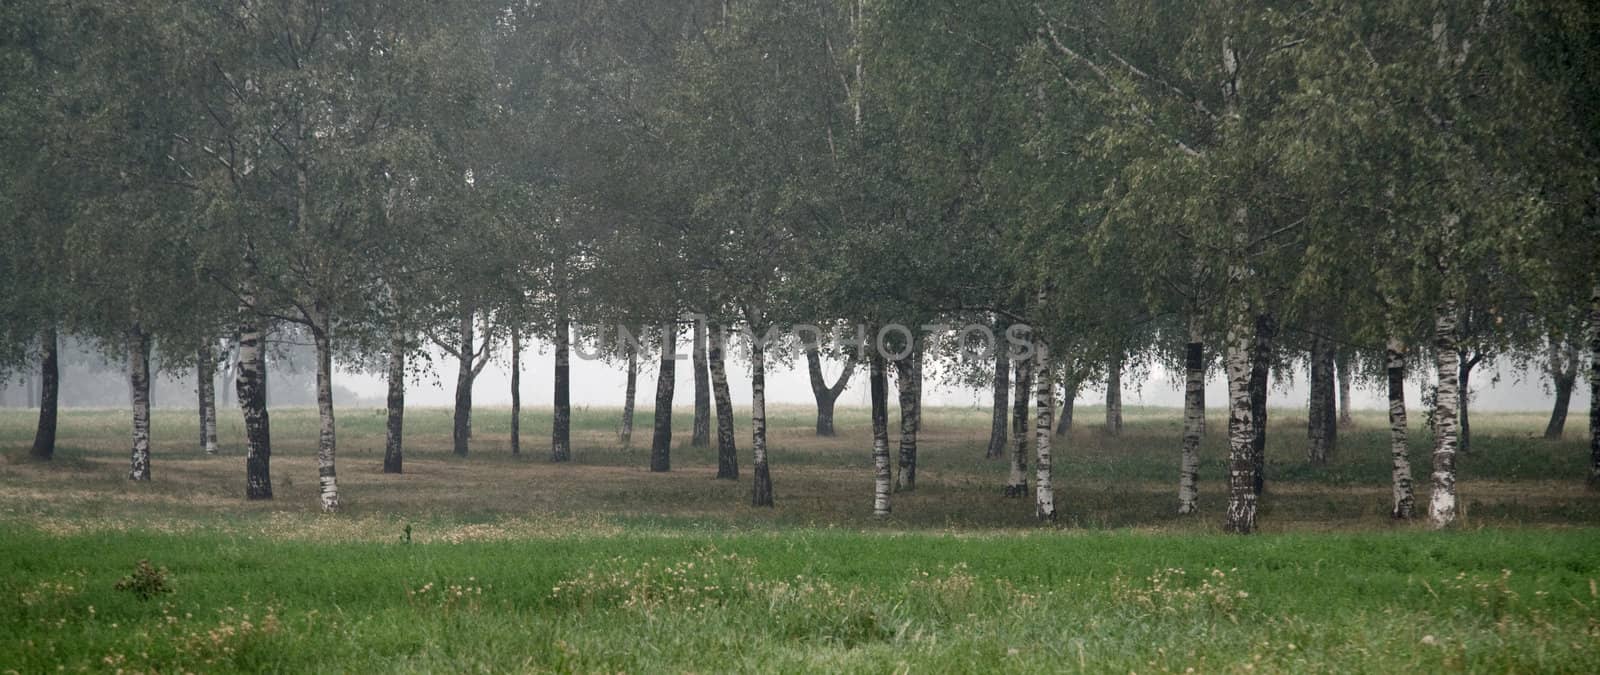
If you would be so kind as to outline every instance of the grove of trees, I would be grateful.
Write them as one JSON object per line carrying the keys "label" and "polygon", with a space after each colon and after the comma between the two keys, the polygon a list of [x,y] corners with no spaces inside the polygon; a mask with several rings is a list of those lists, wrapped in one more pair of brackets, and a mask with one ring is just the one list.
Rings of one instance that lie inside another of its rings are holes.
{"label": "grove of trees", "polygon": [[[1201,436],[1227,436],[1226,529],[1251,533],[1263,491],[1268,382],[1300,367],[1311,374],[1306,462],[1323,464],[1336,451],[1353,378],[1386,383],[1393,445],[1393,516],[1447,527],[1457,518],[1456,457],[1470,448],[1470,389],[1474,366],[1505,356],[1549,377],[1557,399],[1545,436],[1561,438],[1574,387],[1590,386],[1588,485],[1600,489],[1600,8],[1585,0],[1212,0],[1152,3],[1129,0],[563,0],[484,2],[405,0],[33,0],[0,6],[0,377],[34,372],[42,383],[34,458],[52,458],[60,387],[57,347],[68,335],[126,363],[131,394],[130,480],[160,480],[149,453],[151,354],[208,382],[224,358],[248,434],[244,497],[272,499],[267,336],[300,335],[316,349],[320,508],[339,510],[334,363],[385,375],[390,383],[385,472],[403,472],[405,380],[439,352],[455,371],[454,451],[467,455],[474,381],[489,360],[534,338],[556,345],[551,462],[571,460],[569,358],[592,352],[629,372],[618,442],[631,443],[639,362],[659,358],[649,468],[672,471],[671,401],[678,380],[694,386],[693,445],[717,445],[720,479],[750,479],[753,506],[776,504],[764,395],[768,368],[804,359],[817,403],[817,434],[832,435],[834,401],[857,371],[870,380],[874,514],[891,513],[894,492],[914,490],[925,373],[993,391],[994,424],[987,455],[1012,467],[996,498],[1031,496],[1039,519],[1056,518],[1051,451],[1071,424],[1075,392],[1100,386],[1114,402],[1125,378],[1161,364],[1185,375],[1183,432],[1171,438],[1176,512],[1205,514],[1197,490]],[[734,439],[730,360],[749,366],[752,437]],[[1204,377],[1219,370],[1227,378],[1226,429],[1205,429]],[[215,392],[200,386],[202,429],[196,452],[215,452]],[[974,323],[1016,343],[1012,355],[975,350]],[[1431,458],[1409,457],[1407,438],[1420,432],[1434,439]],[[1426,401],[1405,400],[1406,381],[1434,381]],[[678,374],[675,354],[688,336],[690,375]],[[901,412],[897,429],[888,417],[892,373]],[[1120,405],[1108,405],[1107,432],[1121,429]],[[845,365],[833,382],[821,370],[829,358]],[[1412,485],[1425,472],[1426,505]]]}

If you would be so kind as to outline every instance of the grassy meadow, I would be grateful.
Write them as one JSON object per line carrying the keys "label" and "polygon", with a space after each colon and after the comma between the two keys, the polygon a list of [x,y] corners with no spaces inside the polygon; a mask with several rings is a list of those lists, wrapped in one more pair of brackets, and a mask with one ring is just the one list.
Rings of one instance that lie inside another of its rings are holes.
{"label": "grassy meadow", "polygon": [[[837,438],[814,438],[810,409],[779,406],[770,416],[776,509],[747,507],[749,482],[716,481],[714,450],[688,448],[689,412],[678,411],[672,473],[648,472],[649,414],[640,414],[632,448],[619,447],[614,409],[575,409],[571,464],[547,463],[549,410],[525,411],[522,457],[509,456],[506,410],[478,410],[471,457],[449,453],[449,410],[409,410],[405,475],[382,475],[383,411],[345,408],[339,418],[340,515],[317,514],[314,410],[273,410],[275,501],[243,501],[242,425],[223,410],[221,456],[198,455],[192,412],[160,409],[154,421],[153,482],[126,482],[127,413],[120,411],[64,410],[55,462],[28,461],[32,412],[0,410],[0,672],[460,671],[695,672],[803,671],[902,672],[1029,672],[1600,671],[1600,497],[1582,486],[1585,450],[1576,419],[1566,442],[1543,441],[1541,414],[1474,413],[1474,452],[1461,459],[1462,524],[1448,533],[1388,520],[1388,429],[1380,412],[1360,414],[1328,467],[1304,463],[1304,413],[1274,410],[1260,536],[1221,535],[1223,419],[1213,414],[1203,450],[1200,516],[1175,516],[1179,410],[1131,408],[1118,439],[1099,432],[1100,409],[1080,406],[1078,428],[1056,451],[1058,524],[1036,524],[1030,501],[1001,498],[1006,464],[982,458],[990,421],[984,409],[925,410],[917,492],[895,495],[893,517],[873,519],[867,411],[840,409]],[[1428,462],[1426,433],[1414,433],[1413,470],[1425,505]],[[740,424],[741,468],[748,476],[748,425]]]}

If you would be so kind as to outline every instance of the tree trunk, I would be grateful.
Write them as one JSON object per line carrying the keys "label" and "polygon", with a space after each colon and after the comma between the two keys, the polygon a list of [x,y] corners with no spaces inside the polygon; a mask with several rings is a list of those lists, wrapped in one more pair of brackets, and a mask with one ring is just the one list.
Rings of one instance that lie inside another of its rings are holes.
{"label": "tree trunk", "polygon": [[[717,418],[718,479],[737,480],[739,476],[732,403],[726,374],[725,363],[723,330],[721,326],[713,326],[709,332],[708,361]],[[763,402],[763,425],[764,421],[764,406]],[[763,426],[763,443],[765,438]]]}
{"label": "tree trunk", "polygon": [[1589,430],[1590,440],[1590,469],[1587,484],[1591,490],[1600,490],[1600,281],[1597,281],[1592,294],[1589,316],[1590,388]]}
{"label": "tree trunk", "polygon": [[878,346],[874,344],[870,358],[870,378],[871,412],[873,433],[872,454],[874,470],[874,489],[873,516],[887,516],[891,511],[890,495],[892,487],[892,479],[887,424],[887,399],[886,364]]}
{"label": "tree trunk", "polygon": [[1276,334],[1276,322],[1272,313],[1260,313],[1255,320],[1255,334],[1252,341],[1249,388],[1253,423],[1252,462],[1254,473],[1253,493],[1260,497],[1264,489],[1265,450],[1267,437],[1268,409],[1268,390],[1272,350],[1272,341]]}
{"label": "tree trunk", "polygon": [[1315,465],[1325,465],[1329,460],[1336,441],[1337,418],[1336,381],[1333,344],[1325,338],[1317,336],[1312,339],[1310,374],[1310,388],[1308,422],[1308,460]]}
{"label": "tree trunk", "polygon": [[39,411],[36,432],[30,454],[34,459],[51,460],[55,449],[57,431],[59,400],[59,359],[57,331],[53,322],[45,328],[41,335],[42,349],[42,357],[40,369],[40,394]]}
{"label": "tree trunk", "polygon": [[1079,386],[1078,380],[1074,377],[1070,377],[1064,372],[1062,375],[1063,405],[1056,427],[1055,433],[1057,437],[1067,437],[1071,432],[1074,414],[1075,402]]}
{"label": "tree trunk", "polygon": [[1569,341],[1559,340],[1552,335],[1549,356],[1550,362],[1548,368],[1555,394],[1555,402],[1544,435],[1544,439],[1559,440],[1564,434],[1564,428],[1568,416],[1572,394],[1575,388],[1580,361],[1578,355],[1576,345]]}
{"label": "tree trunk", "polygon": [[149,357],[150,348],[149,337],[138,322],[134,322],[129,330],[127,343],[128,373],[132,411],[132,445],[129,478],[135,481],[147,481],[151,479],[150,431],[151,411]]}
{"label": "tree trunk", "polygon": [[1204,369],[1203,346],[1199,332],[1194,326],[1190,328],[1190,339],[1185,348],[1185,408],[1182,440],[1178,514],[1183,515],[1197,512],[1199,453],[1204,415]]}
{"label": "tree trunk", "polygon": [[834,413],[836,401],[846,387],[857,364],[854,358],[849,358],[834,385],[829,386],[823,376],[820,357],[815,343],[806,345],[805,353],[812,392],[817,405],[816,434],[823,437],[835,436],[834,423]]}
{"label": "tree trunk", "polygon": [[631,447],[631,439],[634,423],[635,402],[637,389],[638,363],[637,347],[630,343],[625,347],[627,362],[625,393],[625,398],[621,423],[619,431],[619,440],[623,448]]}
{"label": "tree trunk", "polygon": [[406,351],[403,341],[399,337],[391,340],[387,374],[388,381],[386,439],[383,473],[403,473],[403,433],[406,385],[405,381]]}
{"label": "tree trunk", "polygon": [[[1035,429],[1034,434],[1036,463],[1035,470],[1036,517],[1043,521],[1054,521],[1057,516],[1054,502],[1052,443],[1054,409],[1055,403],[1053,384],[1049,355],[1044,341],[1035,335],[1034,377],[1035,399]],[[1044,300],[1042,291],[1039,299]]]}
{"label": "tree trunk", "polygon": [[985,456],[989,459],[998,459],[1005,455],[1007,447],[1007,426],[1010,413],[1010,376],[1011,363],[1006,350],[1003,346],[996,344],[992,396],[992,420],[991,433]]}
{"label": "tree trunk", "polygon": [[198,350],[196,369],[200,447],[205,454],[212,455],[218,454],[218,445],[215,388],[215,372],[216,368],[214,346],[208,339]]}
{"label": "tree trunk", "polygon": [[[1256,438],[1251,391],[1251,355],[1253,324],[1243,299],[1236,301],[1239,306],[1233,311],[1226,339],[1224,357],[1229,393],[1229,503],[1225,525],[1228,531],[1241,534],[1254,532],[1257,506],[1257,488],[1255,474],[1255,442]],[[1231,272],[1236,281],[1242,281],[1242,272],[1236,269]]]}
{"label": "tree trunk", "polygon": [[[675,371],[676,325],[670,322],[662,325],[663,337],[655,401],[654,422],[654,433],[652,441],[650,471],[661,472],[671,471],[670,455],[672,436],[672,408],[675,384]],[[765,430],[763,426],[762,433],[764,445]]]}
{"label": "tree trunk", "polygon": [[905,358],[895,361],[900,409],[900,429],[897,485],[897,491],[914,491],[916,483],[917,457],[917,439],[920,426],[921,412],[920,405],[922,381],[921,344],[914,340],[911,353]]}
{"label": "tree trunk", "polygon": [[555,329],[555,363],[553,400],[554,404],[552,425],[551,462],[565,462],[571,460],[571,445],[570,432],[571,416],[570,393],[570,321],[564,313],[557,318]]}
{"label": "tree trunk", "polygon": [[[513,456],[520,456],[520,383],[521,343],[520,329],[513,325],[509,332],[511,347],[510,380],[511,409],[510,424],[510,451]],[[555,413],[559,415],[559,404]]]}
{"label": "tree trunk", "polygon": [[337,512],[339,505],[335,460],[336,450],[336,432],[332,384],[332,352],[328,331],[332,321],[326,309],[316,305],[312,332],[317,354],[316,393],[320,424],[317,456],[320,506],[324,513]]}
{"label": "tree trunk", "polygon": [[1337,377],[1339,410],[1338,417],[1338,426],[1347,427],[1353,425],[1352,402],[1353,376],[1353,355],[1348,352],[1338,352],[1335,356],[1335,365]]}
{"label": "tree trunk", "polygon": [[1106,420],[1105,427],[1106,433],[1114,437],[1120,436],[1123,424],[1121,386],[1123,362],[1123,358],[1120,353],[1109,361],[1108,366],[1106,402]]}
{"label": "tree trunk", "polygon": [[1456,477],[1455,465],[1460,420],[1457,409],[1460,398],[1460,361],[1457,346],[1457,306],[1455,297],[1447,291],[1446,297],[1439,307],[1435,319],[1436,364],[1438,380],[1435,404],[1435,438],[1429,511],[1431,523],[1437,529],[1450,525],[1456,519],[1458,504],[1455,481]]}
{"label": "tree trunk", "polygon": [[1021,498],[1027,494],[1026,462],[1029,430],[1029,403],[1032,392],[1032,383],[1033,369],[1030,360],[1018,360],[1014,361],[1015,369],[1012,420],[1012,446],[1010,471],[1003,491],[1004,497]]}
{"label": "tree trunk", "polygon": [[[768,461],[765,387],[764,347],[760,339],[753,339],[751,344],[752,410],[752,430],[753,466],[754,480],[752,490],[752,505],[758,507],[772,507],[774,503],[774,496]],[[731,434],[731,416],[729,425]]]}
{"label": "tree trunk", "polygon": [[462,313],[459,322],[459,334],[458,373],[455,392],[453,424],[452,431],[453,451],[457,456],[466,457],[469,452],[469,441],[471,434],[472,391],[474,380],[475,341],[473,321],[476,310],[469,308]]}
{"label": "tree trunk", "polygon": [[695,409],[692,430],[691,447],[708,447],[710,443],[711,403],[707,357],[705,322],[696,320],[693,330],[692,365],[694,372]]}
{"label": "tree trunk", "polygon": [[272,499],[270,425],[266,399],[266,368],[264,350],[264,337],[257,319],[253,314],[254,299],[247,289],[242,308],[236,371],[236,396],[243,416],[247,441],[246,463],[247,477],[247,500]]}
{"label": "tree trunk", "polygon": [[1392,478],[1393,500],[1392,517],[1396,519],[1410,519],[1414,517],[1414,502],[1413,483],[1408,452],[1407,415],[1404,392],[1406,346],[1399,337],[1389,337],[1386,351],[1386,364],[1388,388],[1389,416],[1391,432]]}
{"label": "tree trunk", "polygon": [[1458,400],[1459,412],[1459,430],[1458,451],[1463,454],[1469,453],[1471,449],[1470,416],[1469,412],[1471,395],[1470,384],[1470,377],[1472,371],[1485,356],[1481,353],[1469,356],[1467,350],[1458,350],[1458,364],[1459,376],[1458,380],[1459,394]]}

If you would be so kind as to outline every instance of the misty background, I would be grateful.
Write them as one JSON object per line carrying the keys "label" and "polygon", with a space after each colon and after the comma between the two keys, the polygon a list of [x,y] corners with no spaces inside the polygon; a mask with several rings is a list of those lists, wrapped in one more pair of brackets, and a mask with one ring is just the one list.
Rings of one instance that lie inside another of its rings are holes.
{"label": "misty background", "polygon": [[[86,343],[64,338],[62,346],[61,406],[68,407],[116,408],[130,403],[124,362],[117,356],[106,356]],[[1475,368],[1472,378],[1472,409],[1488,411],[1548,411],[1553,401],[1546,374],[1536,366],[1524,370],[1505,357]],[[275,407],[314,407],[314,357],[308,346],[289,339],[273,340],[269,358],[268,403]],[[626,377],[624,363],[580,358],[575,349],[571,363],[571,398],[574,406],[621,407]],[[1181,375],[1157,363],[1124,373],[1123,404],[1180,408],[1183,402]],[[451,407],[456,368],[454,359],[436,351],[408,378],[407,407]],[[528,408],[553,404],[553,361],[551,345],[529,339],[522,353],[521,401]],[[387,386],[382,373],[340,363],[336,368],[334,397],[337,407],[382,408]],[[931,360],[925,365],[924,406],[991,406],[990,388],[963,386]],[[768,403],[814,404],[803,357],[768,363]],[[510,405],[509,348],[502,344],[473,387],[475,406],[501,407]],[[152,385],[152,396],[157,407],[195,407],[193,370],[163,367],[159,351],[151,362],[162,373]],[[1268,401],[1272,407],[1293,408],[1307,405],[1307,378],[1303,367],[1275,376]],[[36,407],[38,373],[25,374],[14,373],[0,385],[0,407]],[[736,406],[750,404],[749,373],[737,345],[728,351],[729,387]],[[675,406],[692,405],[694,393],[688,338],[680,341]],[[1386,409],[1384,382],[1357,377],[1352,398],[1356,409]],[[654,406],[657,358],[641,354],[637,403],[643,411]],[[849,407],[867,407],[866,368],[859,367],[837,405]],[[235,409],[232,363],[219,366],[217,397],[224,409]],[[1208,370],[1207,407],[1217,409],[1226,398],[1226,383],[1220,366]],[[1082,386],[1076,401],[1083,406],[1104,403],[1104,385],[1099,382]],[[1407,402],[1415,410],[1427,373],[1414,373],[1408,382]],[[1588,405],[1588,388],[1576,386],[1570,408],[1581,411]],[[831,384],[843,367],[843,362],[824,359],[824,373]]]}

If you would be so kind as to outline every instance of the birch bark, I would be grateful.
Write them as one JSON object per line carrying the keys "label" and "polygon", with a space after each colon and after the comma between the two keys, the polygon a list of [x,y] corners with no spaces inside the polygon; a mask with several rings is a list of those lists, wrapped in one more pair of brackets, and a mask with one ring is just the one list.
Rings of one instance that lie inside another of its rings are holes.
{"label": "birch bark", "polygon": [[767,443],[767,424],[765,398],[766,391],[765,382],[764,347],[760,339],[751,340],[752,404],[752,439],[754,480],[752,490],[752,505],[759,507],[772,507],[774,503],[773,487],[770,474]]}
{"label": "birch bark", "polygon": [[150,428],[150,402],[149,337],[137,321],[130,326],[127,337],[128,377],[132,410],[132,443],[129,478],[135,481],[151,481]]}
{"label": "birch bark", "polygon": [[553,396],[554,404],[551,441],[551,462],[569,462],[572,454],[570,435],[571,412],[570,397],[570,322],[564,313],[557,317],[555,329]]}
{"label": "birch bark", "polygon": [[677,332],[676,323],[669,322],[662,325],[663,339],[658,374],[654,416],[654,426],[650,462],[650,471],[655,472],[665,472],[671,469],[670,455],[672,435],[672,407],[675,385],[675,356]]}
{"label": "birch bark", "polygon": [[706,447],[710,445],[711,400],[708,371],[705,322],[696,320],[693,329],[692,364],[694,383],[694,415],[692,427],[691,447]]}
{"label": "birch bark", "polygon": [[1198,326],[1191,322],[1188,341],[1185,351],[1185,408],[1182,440],[1178,514],[1183,515],[1194,513],[1197,509],[1198,491],[1199,447],[1203,431],[1204,413],[1204,361],[1202,336]]}
{"label": "birch bark", "polygon": [[1053,427],[1052,423],[1055,403],[1050,360],[1046,345],[1043,340],[1036,337],[1034,362],[1035,410],[1035,488],[1036,516],[1042,521],[1055,521],[1056,514],[1052,476],[1053,471],[1052,442]]}
{"label": "birch bark", "polygon": [[1031,395],[1033,368],[1031,360],[1014,360],[1016,371],[1014,381],[1015,389],[1013,399],[1011,467],[1003,493],[1006,497],[1021,498],[1027,494],[1028,485],[1026,476],[1029,427],[1029,400]]}
{"label": "birch bark", "polygon": [[721,326],[713,326],[709,332],[708,343],[708,365],[712,381],[712,388],[717,417],[718,479],[737,480],[739,476],[732,403],[726,374],[723,330]]}
{"label": "birch bark", "polygon": [[1396,519],[1410,519],[1414,517],[1415,501],[1408,449],[1407,413],[1404,393],[1406,345],[1400,337],[1390,337],[1387,342],[1386,363],[1391,441],[1393,506],[1391,516]]}
{"label": "birch bark", "polygon": [[387,373],[387,411],[385,451],[383,472],[398,474],[403,472],[403,433],[406,386],[405,381],[406,351],[404,343],[400,338],[392,338],[390,346]]}
{"label": "birch bark", "polygon": [[887,383],[885,359],[875,344],[870,360],[871,396],[871,412],[873,431],[872,455],[874,470],[874,487],[873,514],[880,517],[889,515],[891,508],[892,477],[887,425]]}
{"label": "birch bark", "polygon": [[236,396],[244,419],[247,441],[246,464],[246,493],[249,500],[272,499],[270,424],[266,398],[266,367],[264,349],[264,336],[254,312],[255,297],[248,286],[243,296],[237,362]]}
{"label": "birch bark", "polygon": [[915,491],[917,462],[917,444],[921,413],[920,406],[922,379],[921,352],[920,341],[914,341],[911,354],[895,362],[900,408],[899,470],[896,487],[897,491]]}
{"label": "birch bark", "polygon": [[208,339],[197,351],[196,375],[200,448],[206,455],[216,455],[218,451],[215,388],[215,352],[211,343]]}
{"label": "birch bark", "polygon": [[1007,447],[1007,427],[1010,414],[1010,373],[1011,365],[1004,348],[997,345],[995,349],[995,358],[992,391],[992,419],[990,439],[984,456],[989,459],[998,459],[1005,455]]}

